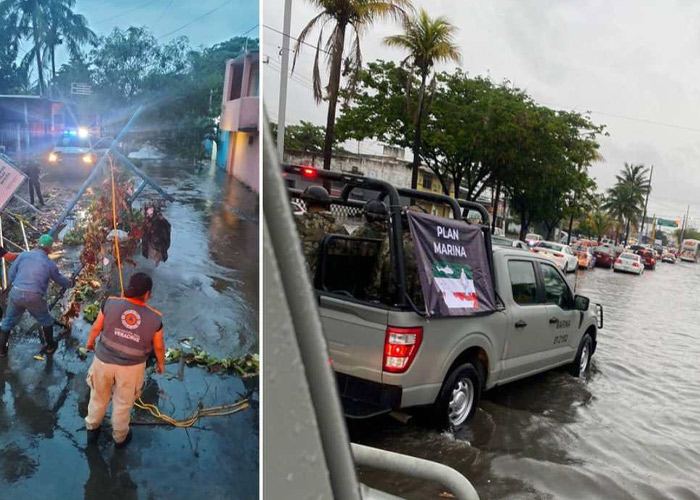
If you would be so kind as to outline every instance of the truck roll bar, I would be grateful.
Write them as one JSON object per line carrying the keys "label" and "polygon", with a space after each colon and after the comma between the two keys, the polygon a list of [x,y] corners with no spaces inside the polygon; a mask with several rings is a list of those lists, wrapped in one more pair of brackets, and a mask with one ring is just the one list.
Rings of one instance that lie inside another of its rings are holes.
{"label": "truck roll bar", "polygon": [[457,199],[458,205],[464,209],[461,217],[466,220],[470,208],[479,212],[482,218],[482,225],[486,226],[490,225],[490,216],[488,212],[484,206],[477,202],[464,200],[465,199]]}
{"label": "truck roll bar", "polygon": [[[396,257],[392,263],[397,282],[395,293],[395,302],[402,307],[407,305],[407,294],[405,273],[402,231],[401,222],[401,210],[399,196],[396,188],[388,182],[382,180],[327,170],[321,170],[311,167],[285,164],[281,166],[284,172],[297,175],[310,181],[318,179],[342,182],[347,186],[377,191],[389,197],[392,229],[392,236],[390,240],[390,254]],[[346,202],[351,200],[341,195],[341,199]],[[347,188],[342,188],[344,194]],[[346,192],[349,195],[351,189]]]}

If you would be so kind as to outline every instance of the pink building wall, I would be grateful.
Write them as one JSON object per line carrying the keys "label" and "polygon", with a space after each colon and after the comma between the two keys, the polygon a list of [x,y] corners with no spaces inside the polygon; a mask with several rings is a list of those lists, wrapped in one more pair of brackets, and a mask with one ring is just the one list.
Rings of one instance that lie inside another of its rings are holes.
{"label": "pink building wall", "polygon": [[238,58],[227,61],[226,66],[222,102],[222,110],[219,126],[220,130],[229,132],[228,150],[226,156],[226,171],[250,187],[256,192],[259,191],[259,54],[255,51],[246,53]]}

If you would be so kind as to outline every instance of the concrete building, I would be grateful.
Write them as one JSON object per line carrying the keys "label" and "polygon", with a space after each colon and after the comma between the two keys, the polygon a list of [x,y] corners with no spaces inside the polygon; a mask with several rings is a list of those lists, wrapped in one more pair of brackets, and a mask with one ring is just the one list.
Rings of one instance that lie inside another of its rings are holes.
{"label": "concrete building", "polygon": [[219,147],[216,161],[218,166],[237,178],[256,192],[259,191],[259,51],[249,51],[235,59],[227,61],[226,65],[222,101],[222,109],[219,126]]}
{"label": "concrete building", "polygon": [[13,157],[24,154],[33,155],[44,153],[52,146],[55,137],[65,130],[67,119],[64,103],[38,96],[22,95],[0,95],[0,152],[4,152]]}

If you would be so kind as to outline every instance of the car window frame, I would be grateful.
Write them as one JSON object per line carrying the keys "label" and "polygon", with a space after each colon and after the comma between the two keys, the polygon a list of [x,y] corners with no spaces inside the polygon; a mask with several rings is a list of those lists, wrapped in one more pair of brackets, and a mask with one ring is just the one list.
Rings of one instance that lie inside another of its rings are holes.
{"label": "car window frame", "polygon": [[[512,300],[515,305],[519,307],[525,307],[540,306],[544,305],[543,290],[538,268],[537,263],[534,259],[527,259],[514,257],[507,259],[506,266],[508,273],[508,281]],[[522,304],[516,301],[513,294],[510,270],[510,262],[524,262],[532,265],[535,277],[536,291],[535,302],[531,303]]]}
{"label": "car window frame", "polygon": [[[541,283],[543,302],[544,305],[554,305],[560,307],[564,311],[571,311],[573,308],[573,303],[575,295],[568,282],[557,266],[552,263],[546,262],[537,262],[537,269]],[[544,274],[542,270],[542,266],[550,266],[563,281],[570,295],[571,301],[571,307],[565,308],[557,303],[551,303],[547,301],[547,296],[544,278]]]}

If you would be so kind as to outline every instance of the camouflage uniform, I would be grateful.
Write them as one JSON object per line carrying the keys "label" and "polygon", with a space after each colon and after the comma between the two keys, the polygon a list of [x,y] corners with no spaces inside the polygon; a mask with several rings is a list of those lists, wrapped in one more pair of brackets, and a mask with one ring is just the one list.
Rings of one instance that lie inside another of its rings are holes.
{"label": "camouflage uniform", "polygon": [[384,272],[386,262],[390,262],[389,241],[388,236],[389,232],[387,222],[385,221],[377,221],[366,222],[351,235],[355,238],[360,238],[377,239],[382,240],[376,258],[367,292],[367,296],[372,299],[382,299],[385,294],[379,292],[382,290],[382,276]]}
{"label": "camouflage uniform", "polygon": [[[402,242],[404,251],[406,288],[408,295],[417,307],[421,308],[423,305],[423,297],[415,253],[413,240],[409,228],[404,228],[402,232]],[[382,265],[377,269],[379,270],[372,281],[373,285],[379,288],[382,301],[388,303],[394,303],[394,299],[396,284],[394,277],[390,252],[389,236],[388,232],[380,249],[379,261]]]}
{"label": "camouflage uniform", "polygon": [[302,248],[306,261],[310,277],[313,283],[316,274],[321,242],[327,234],[337,234],[346,235],[348,234],[344,227],[336,221],[335,216],[327,210],[320,212],[307,212],[301,215],[295,216],[295,220],[298,234],[302,243]]}

